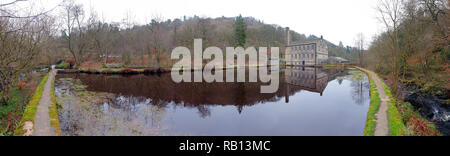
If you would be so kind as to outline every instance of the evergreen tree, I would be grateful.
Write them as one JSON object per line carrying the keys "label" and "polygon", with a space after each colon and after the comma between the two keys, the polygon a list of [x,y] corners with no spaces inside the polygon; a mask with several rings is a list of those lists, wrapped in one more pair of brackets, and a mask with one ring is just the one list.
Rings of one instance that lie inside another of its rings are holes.
{"label": "evergreen tree", "polygon": [[242,16],[243,15],[239,15],[236,19],[236,20],[234,24],[234,32],[235,42],[236,46],[244,47],[246,43],[247,34],[246,36],[246,34],[247,26]]}

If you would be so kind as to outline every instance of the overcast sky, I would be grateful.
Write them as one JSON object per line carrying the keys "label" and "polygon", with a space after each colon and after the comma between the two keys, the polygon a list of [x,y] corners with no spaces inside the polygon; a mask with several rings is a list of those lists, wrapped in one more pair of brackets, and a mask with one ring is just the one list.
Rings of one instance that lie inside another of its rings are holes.
{"label": "overcast sky", "polygon": [[[371,40],[373,36],[382,30],[380,23],[377,19],[377,15],[375,9],[376,0],[77,0],[78,3],[83,3],[86,9],[93,8],[97,11],[97,13],[108,21],[112,21],[119,22],[124,18],[127,12],[131,12],[135,18],[136,23],[143,24],[151,20],[152,15],[158,14],[163,16],[166,19],[182,18],[184,16],[190,16],[197,15],[203,17],[222,17],[220,16],[233,17],[241,14],[244,16],[251,16],[261,20],[269,24],[276,24],[285,27],[289,27],[293,30],[308,35],[313,34],[318,36],[323,35],[325,39],[338,44],[340,40],[346,45],[354,45],[354,40],[356,35],[361,32],[365,35],[367,40]],[[44,5],[51,6],[59,0],[43,0],[47,1]]]}

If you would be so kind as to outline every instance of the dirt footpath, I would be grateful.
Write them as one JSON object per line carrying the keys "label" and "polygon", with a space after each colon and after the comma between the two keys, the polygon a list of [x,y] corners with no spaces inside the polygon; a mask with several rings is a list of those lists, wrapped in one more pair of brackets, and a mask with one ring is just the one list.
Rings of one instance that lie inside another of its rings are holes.
{"label": "dirt footpath", "polygon": [[389,130],[388,111],[389,106],[391,103],[389,98],[386,94],[383,86],[380,79],[376,76],[376,74],[371,71],[368,71],[375,83],[376,84],[378,93],[381,100],[380,106],[378,112],[374,115],[376,115],[376,122],[374,135],[377,136],[389,136],[390,134]]}

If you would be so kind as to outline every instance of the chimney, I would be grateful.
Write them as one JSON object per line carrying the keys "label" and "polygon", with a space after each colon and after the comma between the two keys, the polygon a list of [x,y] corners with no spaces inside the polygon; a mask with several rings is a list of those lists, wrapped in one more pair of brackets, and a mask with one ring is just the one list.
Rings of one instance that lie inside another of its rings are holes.
{"label": "chimney", "polygon": [[290,36],[290,29],[288,26],[286,29],[286,46],[289,46],[290,44],[291,37]]}

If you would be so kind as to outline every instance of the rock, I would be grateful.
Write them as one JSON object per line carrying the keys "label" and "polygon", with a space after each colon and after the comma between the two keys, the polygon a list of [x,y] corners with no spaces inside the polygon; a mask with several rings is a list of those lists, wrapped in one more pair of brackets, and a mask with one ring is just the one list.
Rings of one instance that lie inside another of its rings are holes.
{"label": "rock", "polygon": [[421,88],[414,84],[408,84],[403,87],[405,91],[403,95],[406,102],[410,102],[415,108],[419,110],[421,114],[429,120],[435,122],[439,131],[445,135],[450,135],[450,105],[447,101],[448,100],[448,96],[444,94],[438,95],[433,95],[429,93],[424,92]]}
{"label": "rock", "polygon": [[24,123],[23,130],[26,130],[26,134],[25,132],[24,136],[32,136],[34,130],[33,129],[33,122],[29,121],[28,121]]}

